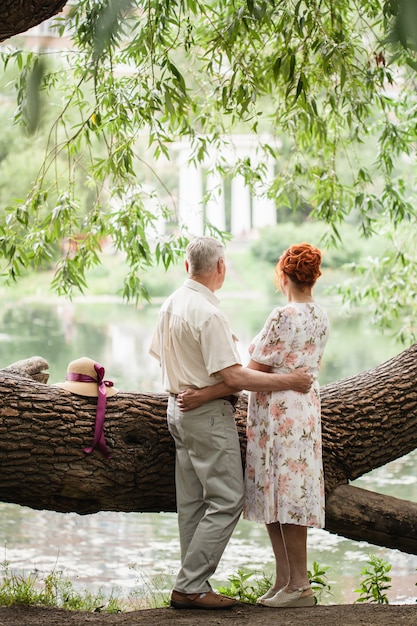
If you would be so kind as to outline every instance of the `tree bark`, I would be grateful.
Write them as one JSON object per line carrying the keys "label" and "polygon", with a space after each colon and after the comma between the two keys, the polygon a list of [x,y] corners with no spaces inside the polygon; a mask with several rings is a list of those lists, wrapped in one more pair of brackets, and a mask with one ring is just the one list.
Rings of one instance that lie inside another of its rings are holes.
{"label": "tree bark", "polygon": [[340,485],[329,494],[326,503],[326,529],[337,534],[353,540],[363,541],[404,551],[416,555],[417,502],[409,502],[393,497],[374,493],[349,485]]}
{"label": "tree bark", "polygon": [[321,391],[322,405],[322,419],[326,492],[332,491],[338,484],[353,480],[372,470],[384,465],[413,451],[417,446],[417,344],[413,344],[410,348],[377,367],[354,376],[322,387]]}
{"label": "tree bark", "polygon": [[[39,356],[0,370],[0,500],[42,509],[85,514],[102,510],[150,512],[175,511],[174,445],[166,426],[167,394],[152,394],[121,391],[107,401],[105,436],[113,458],[107,460],[98,451],[86,456],[82,449],[92,443],[96,405],[95,399],[75,395],[47,384],[47,363]],[[326,510],[326,529],[347,537],[417,554],[416,520],[417,504],[351,487],[348,482],[415,449],[417,443],[417,344],[374,369],[322,387],[323,456],[327,497]],[[246,395],[241,396],[236,413],[243,461],[245,456]]]}
{"label": "tree bark", "polygon": [[12,2],[0,2],[0,41],[3,41],[15,35],[26,31],[31,28],[52,17],[61,11],[67,2],[67,0],[15,0]]}

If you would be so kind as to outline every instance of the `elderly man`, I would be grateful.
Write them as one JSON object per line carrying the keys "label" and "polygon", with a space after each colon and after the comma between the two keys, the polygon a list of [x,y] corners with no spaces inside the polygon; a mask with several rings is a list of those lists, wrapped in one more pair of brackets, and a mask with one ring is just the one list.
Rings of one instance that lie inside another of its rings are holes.
{"label": "elderly man", "polygon": [[[241,513],[243,502],[243,474],[239,440],[234,418],[234,406],[238,390],[263,391],[291,389],[305,393],[309,390],[312,380],[311,375],[303,370],[289,374],[273,374],[242,367],[235,340],[227,319],[218,307],[219,302],[214,292],[222,288],[226,272],[225,249],[221,242],[211,237],[195,238],[187,247],[185,265],[188,277],[184,284],[168,298],[161,308],[156,329],[151,343],[150,352],[161,364],[163,385],[169,396],[167,414],[168,426],[176,447],[176,492],[181,555],[181,565],[171,595],[171,606],[175,608],[216,609],[231,608],[237,601],[212,591],[209,579],[214,573]],[[219,397],[187,412],[182,411],[177,401],[178,394],[189,388],[199,389],[219,383]]]}

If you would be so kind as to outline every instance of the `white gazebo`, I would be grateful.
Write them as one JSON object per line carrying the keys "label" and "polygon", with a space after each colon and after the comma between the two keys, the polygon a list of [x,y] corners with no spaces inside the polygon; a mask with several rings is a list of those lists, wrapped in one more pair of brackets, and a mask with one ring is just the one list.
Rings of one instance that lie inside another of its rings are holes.
{"label": "white gazebo", "polygon": [[[265,143],[277,147],[277,140],[272,136],[234,135],[220,148],[212,151],[207,159],[201,163],[190,162],[191,146],[186,142],[178,142],[175,146],[179,171],[178,196],[178,223],[185,225],[192,234],[198,236],[203,234],[205,222],[209,222],[222,231],[229,230],[235,236],[245,235],[254,230],[276,224],[276,205],[266,194],[274,178],[275,164],[269,152],[262,148]],[[230,198],[226,198],[225,189],[225,181],[221,173],[216,167],[216,163],[224,162],[233,167],[245,159],[249,159],[254,168],[261,166],[263,173],[263,180],[251,188],[245,180],[243,174],[237,173],[230,182]],[[227,211],[227,200],[230,206]]]}

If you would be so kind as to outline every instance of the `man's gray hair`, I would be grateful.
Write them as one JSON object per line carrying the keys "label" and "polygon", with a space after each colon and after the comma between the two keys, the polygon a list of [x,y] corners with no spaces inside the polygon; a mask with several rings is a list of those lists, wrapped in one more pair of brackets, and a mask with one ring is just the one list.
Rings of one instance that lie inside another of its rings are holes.
{"label": "man's gray hair", "polygon": [[199,237],[190,242],[186,249],[186,258],[189,264],[189,273],[193,275],[199,275],[209,273],[214,270],[219,259],[225,257],[225,248],[222,242],[212,237],[208,237]]}

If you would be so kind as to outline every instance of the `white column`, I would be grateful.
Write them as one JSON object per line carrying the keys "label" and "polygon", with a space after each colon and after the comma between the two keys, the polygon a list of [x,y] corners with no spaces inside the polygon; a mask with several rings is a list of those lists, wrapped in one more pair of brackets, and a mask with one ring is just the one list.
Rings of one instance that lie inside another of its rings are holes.
{"label": "white column", "polygon": [[237,175],[232,179],[231,190],[231,233],[234,235],[248,234],[251,229],[251,204],[249,188],[248,188],[242,175]]}
{"label": "white column", "polygon": [[220,173],[215,170],[210,170],[207,175],[206,191],[208,195],[206,206],[206,218],[211,224],[222,231],[226,231],[225,205],[223,179]]}
{"label": "white column", "polygon": [[179,171],[178,210],[178,221],[187,227],[191,234],[200,237],[203,233],[203,191],[201,167],[188,163],[188,159],[189,153],[188,149],[181,149],[178,157]]}

